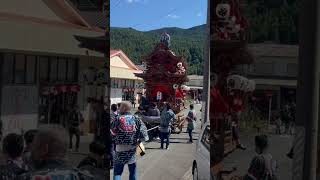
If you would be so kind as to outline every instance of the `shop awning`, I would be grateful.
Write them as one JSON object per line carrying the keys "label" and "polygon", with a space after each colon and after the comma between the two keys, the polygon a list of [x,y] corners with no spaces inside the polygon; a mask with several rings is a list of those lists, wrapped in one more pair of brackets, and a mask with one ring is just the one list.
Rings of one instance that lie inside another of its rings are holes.
{"label": "shop awning", "polygon": [[192,90],[198,90],[198,89],[202,90],[204,88],[200,86],[187,86]]}
{"label": "shop awning", "polygon": [[123,68],[115,67],[111,66],[110,69],[110,78],[124,79],[139,80],[143,80],[140,78],[136,77],[134,73],[137,73],[137,71],[132,70]]}
{"label": "shop awning", "polygon": [[297,80],[289,80],[273,79],[251,79],[255,81],[256,85],[264,85],[281,86],[293,86],[293,87],[297,86]]}
{"label": "shop awning", "polygon": [[57,26],[48,24],[44,24],[33,22],[15,20],[1,19],[0,17],[0,40],[0,50],[5,51],[14,51],[30,53],[35,53],[47,55],[49,54],[58,55],[82,56],[99,57],[104,57],[103,53],[98,52],[79,47],[80,43],[74,36],[89,37],[95,37],[104,36],[104,32],[100,32],[93,30],[88,30],[75,27],[71,27]]}

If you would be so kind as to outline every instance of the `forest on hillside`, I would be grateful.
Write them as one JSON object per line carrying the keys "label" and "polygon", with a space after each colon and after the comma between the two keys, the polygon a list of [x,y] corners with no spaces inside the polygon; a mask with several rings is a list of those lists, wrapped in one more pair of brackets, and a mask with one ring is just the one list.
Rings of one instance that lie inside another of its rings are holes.
{"label": "forest on hillside", "polygon": [[141,64],[144,57],[151,53],[155,46],[160,41],[160,37],[163,32],[167,32],[171,37],[171,48],[177,55],[182,56],[186,59],[189,65],[188,74],[202,74],[203,69],[204,53],[205,31],[205,27],[204,25],[185,30],[177,28],[167,28],[145,32],[141,32],[130,28],[111,28],[110,35],[110,39],[111,49],[120,49],[124,51],[135,64]]}
{"label": "forest on hillside", "polygon": [[[110,33],[110,39],[111,49],[121,49],[137,64],[141,64],[144,57],[151,53],[156,44],[159,42],[161,33],[166,32],[171,35],[171,48],[177,55],[182,56],[186,59],[189,65],[188,74],[194,74],[203,75],[203,67],[205,47],[206,31],[206,25],[201,25],[189,29],[173,28],[164,28],[156,30],[144,32],[138,31],[132,28],[111,28]],[[246,18],[249,24],[248,35],[249,43],[262,43],[267,41],[271,41],[275,43],[288,44],[298,44],[298,0],[247,0],[245,8],[243,9],[243,14]]]}

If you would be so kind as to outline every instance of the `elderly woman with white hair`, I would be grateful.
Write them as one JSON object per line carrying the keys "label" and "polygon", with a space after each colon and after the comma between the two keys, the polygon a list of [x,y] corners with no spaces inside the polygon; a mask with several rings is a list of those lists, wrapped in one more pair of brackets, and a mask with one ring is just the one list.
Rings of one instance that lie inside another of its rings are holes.
{"label": "elderly woman with white hair", "polygon": [[114,139],[116,146],[116,150],[114,158],[114,180],[121,180],[121,176],[123,172],[125,164],[128,164],[130,176],[129,174],[129,180],[137,180],[136,165],[136,149],[142,140],[147,141],[149,140],[147,129],[145,125],[140,118],[136,116],[131,114],[132,106],[130,102],[122,102],[119,109],[119,116],[112,122],[111,127],[112,130],[115,134]]}
{"label": "elderly woman with white hair", "polygon": [[35,135],[32,148],[31,149],[31,158],[34,166],[34,170],[25,174],[23,174],[17,179],[26,180],[36,179],[39,177],[45,177],[49,179],[60,179],[61,177],[65,177],[62,179],[73,179],[92,180],[96,178],[88,173],[83,172],[77,169],[70,167],[66,164],[66,157],[67,153],[68,143],[67,139],[68,135],[66,131],[63,127],[51,125],[41,127],[36,135]]}

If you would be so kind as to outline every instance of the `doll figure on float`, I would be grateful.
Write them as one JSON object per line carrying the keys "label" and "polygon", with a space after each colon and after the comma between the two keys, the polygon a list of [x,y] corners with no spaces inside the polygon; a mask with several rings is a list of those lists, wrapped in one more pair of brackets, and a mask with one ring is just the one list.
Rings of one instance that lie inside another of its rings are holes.
{"label": "doll figure on float", "polygon": [[243,150],[247,150],[245,146],[241,144],[240,137],[240,132],[239,128],[240,124],[241,113],[243,110],[244,106],[243,101],[241,95],[243,93],[242,91],[247,88],[246,87],[248,79],[238,75],[230,75],[227,79],[227,86],[229,97],[229,103],[231,107],[231,114],[232,136],[233,140],[236,144],[236,147]]}
{"label": "doll figure on float", "polygon": [[215,8],[215,22],[216,22],[214,35],[215,39],[224,40],[233,40],[237,39],[240,40],[241,38],[241,33],[243,32],[247,25],[247,23],[240,13],[240,9],[239,0],[221,0],[216,3]]}

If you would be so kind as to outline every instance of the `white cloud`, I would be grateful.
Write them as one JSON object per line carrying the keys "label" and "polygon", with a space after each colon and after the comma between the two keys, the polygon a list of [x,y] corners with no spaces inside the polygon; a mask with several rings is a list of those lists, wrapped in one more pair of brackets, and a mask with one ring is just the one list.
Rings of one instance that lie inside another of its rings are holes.
{"label": "white cloud", "polygon": [[167,18],[176,19],[180,18],[180,16],[173,14],[169,14],[168,13]]}
{"label": "white cloud", "polygon": [[202,14],[203,13],[199,12],[197,14],[198,17],[202,16]]}

